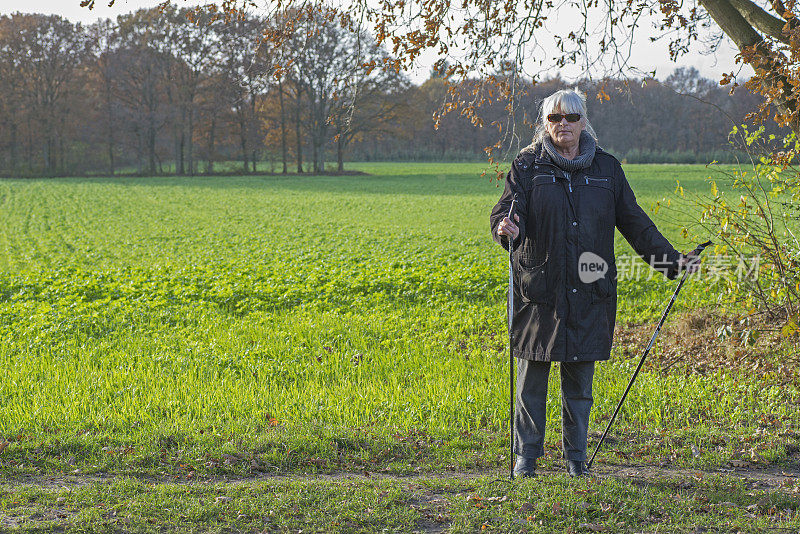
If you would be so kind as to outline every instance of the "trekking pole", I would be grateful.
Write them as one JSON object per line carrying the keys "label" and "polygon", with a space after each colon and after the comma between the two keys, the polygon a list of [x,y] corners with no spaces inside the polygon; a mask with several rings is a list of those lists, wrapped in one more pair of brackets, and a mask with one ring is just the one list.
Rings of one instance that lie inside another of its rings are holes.
{"label": "trekking pole", "polygon": [[[514,466],[515,462],[514,453],[514,426],[515,404],[515,390],[513,344],[512,321],[514,306],[513,254],[513,237],[507,235],[509,244],[508,248],[509,254],[509,274],[508,307],[507,313],[509,334],[509,376],[510,400],[510,480],[514,480]],[[515,194],[509,210],[508,218],[514,223],[513,214],[516,202],[516,194]]]}
{"label": "trekking pole", "polygon": [[[590,469],[596,455],[603,443],[621,408],[652,346],[684,283],[689,272],[687,267],[680,281],[660,319],[656,329],[653,334],[639,362],[637,367],[624,392],[617,406],[588,463],[587,464],[587,470]],[[688,255],[698,257],[704,249],[712,244],[711,240],[701,244]]]}

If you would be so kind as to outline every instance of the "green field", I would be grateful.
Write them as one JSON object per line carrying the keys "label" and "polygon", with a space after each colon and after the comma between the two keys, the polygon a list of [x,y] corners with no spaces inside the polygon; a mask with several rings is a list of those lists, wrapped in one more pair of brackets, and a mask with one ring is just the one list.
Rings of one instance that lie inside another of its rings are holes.
{"label": "green field", "polygon": [[[0,455],[0,474],[8,478],[65,473],[184,477],[375,470],[398,474],[456,469],[501,471],[507,464],[507,359],[505,317],[507,256],[488,236],[488,214],[501,191],[497,183],[480,176],[481,164],[375,164],[352,165],[369,174],[358,176],[306,176],[10,180],[0,181],[0,435],[11,443]],[[733,368],[702,374],[677,365],[666,372],[647,367],[631,393],[601,466],[640,463],[702,469],[744,459],[767,466],[787,464],[798,441],[799,382]],[[686,189],[705,189],[704,178],[713,173],[702,166],[625,166],[640,203],[647,208],[674,190],[677,178]],[[639,324],[656,320],[675,283],[655,278],[620,281],[618,324]],[[637,362],[616,346],[612,360],[598,366],[591,432],[601,431]],[[721,286],[693,279],[685,287],[671,320],[688,310],[724,307]],[[547,465],[557,469],[560,411],[556,373],[551,383]],[[678,235],[679,224],[660,212],[654,218],[679,250],[692,248]],[[618,235],[617,254],[630,254],[630,246]]]}

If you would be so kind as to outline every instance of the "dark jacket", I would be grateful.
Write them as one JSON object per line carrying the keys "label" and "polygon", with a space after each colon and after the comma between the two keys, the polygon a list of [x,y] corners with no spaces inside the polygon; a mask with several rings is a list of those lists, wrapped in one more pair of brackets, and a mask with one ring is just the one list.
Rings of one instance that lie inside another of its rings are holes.
{"label": "dark jacket", "polygon": [[514,305],[511,330],[514,357],[539,361],[595,361],[609,359],[615,322],[617,294],[617,272],[614,253],[614,230],[615,226],[643,259],[671,279],[677,275],[677,261],[680,256],[639,205],[618,160],[598,147],[590,167],[569,174],[556,166],[546,152],[523,152],[515,160],[507,177],[503,194],[490,215],[492,236],[507,249],[508,238],[496,234],[497,226],[508,213],[512,199],[516,194],[520,233],[514,241]]}

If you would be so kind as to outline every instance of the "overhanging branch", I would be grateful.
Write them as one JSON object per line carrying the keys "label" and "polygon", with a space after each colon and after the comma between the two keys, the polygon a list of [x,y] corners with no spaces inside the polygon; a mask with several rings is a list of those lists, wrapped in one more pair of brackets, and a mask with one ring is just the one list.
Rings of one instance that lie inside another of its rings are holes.
{"label": "overhanging branch", "polygon": [[740,50],[750,47],[758,45],[763,42],[763,38],[732,4],[730,0],[700,0],[701,4],[726,35],[731,38]]}
{"label": "overhanging branch", "polygon": [[[699,0],[701,4],[726,35],[730,37],[751,65],[757,72],[761,69],[767,73],[759,80],[765,95],[774,94],[773,88],[778,88],[778,94],[792,95],[792,86],[784,75],[780,74],[780,66],[769,44],[753,27],[733,5],[736,0]],[[789,97],[781,97],[775,96],[770,99],[781,114],[792,117],[791,124],[792,129],[797,133],[800,129],[797,120],[797,101]]]}
{"label": "overhanging branch", "polygon": [[789,44],[789,38],[782,32],[785,22],[767,12],[750,0],[729,0],[731,4],[751,26],[755,28],[759,31],[785,44]]}

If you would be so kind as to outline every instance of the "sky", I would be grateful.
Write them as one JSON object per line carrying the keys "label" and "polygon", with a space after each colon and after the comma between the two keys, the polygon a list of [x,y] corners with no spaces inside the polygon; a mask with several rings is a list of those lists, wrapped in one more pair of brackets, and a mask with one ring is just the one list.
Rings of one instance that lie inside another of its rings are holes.
{"label": "sky", "polygon": [[[651,43],[648,38],[653,32],[642,31],[632,54],[631,63],[647,73],[656,69],[656,77],[663,80],[678,66],[695,67],[702,76],[718,81],[723,73],[738,72],[741,66],[734,63],[736,48],[728,41],[724,41],[715,55],[701,54],[700,45],[695,46],[691,53],[681,58],[676,64],[668,59],[667,41]],[[107,7],[108,0],[97,0],[93,11],[80,7],[80,0],[27,0],[23,3],[12,0],[0,0],[0,14],[9,14],[17,11],[60,15],[74,22],[90,23],[99,18],[111,18],[144,7],[151,7],[161,4],[160,0],[117,0],[112,8]],[[418,68],[413,72],[408,73],[413,82],[420,83],[428,77],[431,66],[436,58],[432,53],[422,58]],[[173,0],[180,6],[201,3],[190,0]],[[746,66],[740,73],[748,78],[753,72]],[[562,78],[569,80],[573,73],[562,73]],[[13,8],[4,6],[13,4]]]}

